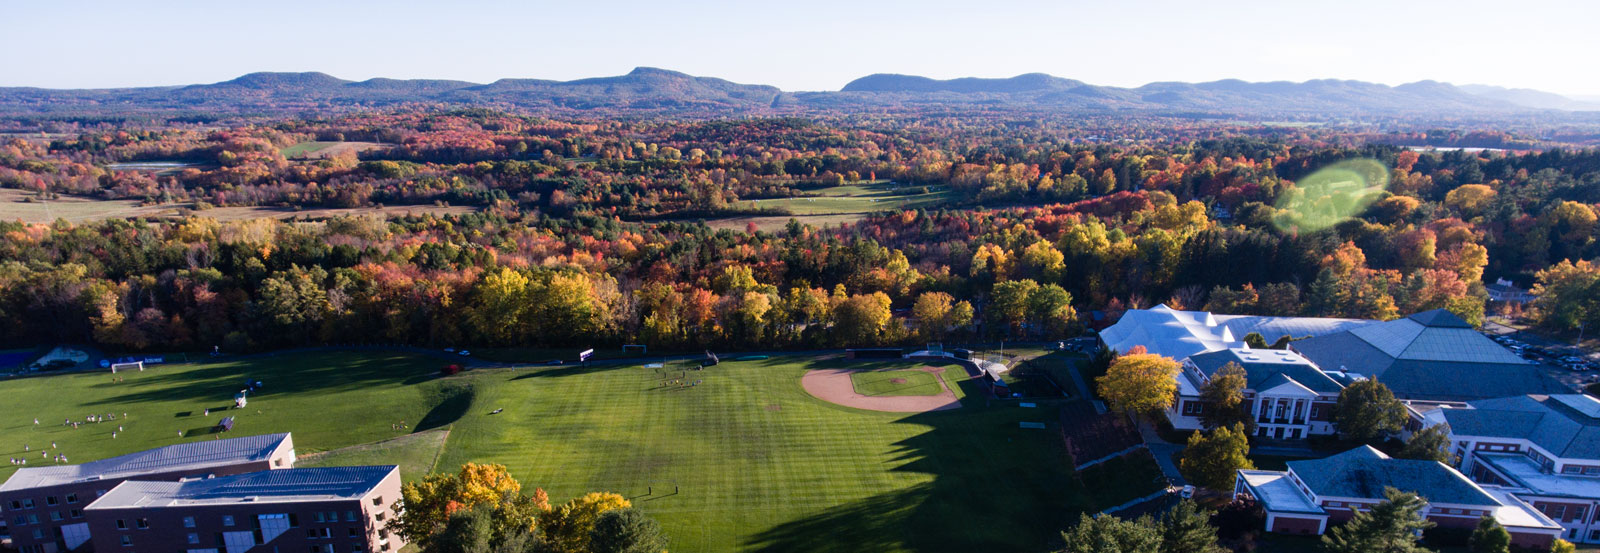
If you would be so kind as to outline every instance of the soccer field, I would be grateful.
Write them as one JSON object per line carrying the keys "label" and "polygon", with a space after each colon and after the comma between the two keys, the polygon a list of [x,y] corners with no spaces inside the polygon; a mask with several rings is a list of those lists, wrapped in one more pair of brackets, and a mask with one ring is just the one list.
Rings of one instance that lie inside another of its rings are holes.
{"label": "soccer field", "polygon": [[[75,463],[177,442],[179,429],[200,436],[220,415],[203,416],[203,408],[226,406],[245,377],[266,381],[267,391],[241,410],[235,436],[292,430],[300,454],[351,447],[306,460],[310,463],[349,462],[402,464],[410,481],[424,465],[447,472],[467,461],[505,463],[527,488],[544,487],[557,502],[589,491],[616,491],[662,522],[674,552],[751,551],[1039,551],[1082,510],[1092,510],[1148,493],[1146,489],[1088,491],[1065,467],[1057,410],[997,402],[990,407],[969,381],[945,380],[967,391],[962,409],[918,414],[868,412],[829,404],[805,394],[798,381],[809,368],[845,368],[852,362],[785,357],[754,361],[732,361],[678,378],[636,365],[475,370],[448,379],[433,376],[442,360],[396,354],[353,352],[262,357],[196,366],[160,367],[114,382],[108,372],[0,381],[0,394],[9,404],[0,423],[0,450],[17,457],[25,442],[36,451],[54,439]],[[120,420],[70,429],[61,419],[114,412]],[[1018,422],[1044,422],[1045,430],[1021,429]],[[428,435],[379,442],[435,427]],[[108,436],[119,422],[127,427],[114,440]]]}

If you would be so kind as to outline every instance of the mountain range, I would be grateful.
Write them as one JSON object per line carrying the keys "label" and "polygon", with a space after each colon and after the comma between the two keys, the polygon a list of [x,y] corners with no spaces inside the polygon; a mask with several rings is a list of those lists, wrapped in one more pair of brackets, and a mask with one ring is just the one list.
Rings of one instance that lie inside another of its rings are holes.
{"label": "mountain range", "polygon": [[502,106],[554,110],[618,110],[738,113],[770,113],[924,107],[1031,110],[1078,113],[1099,112],[1210,114],[1222,116],[1293,116],[1335,118],[1355,116],[1454,115],[1469,114],[1487,116],[1543,112],[1600,111],[1600,102],[1575,99],[1541,91],[1423,81],[1395,86],[1348,80],[1315,80],[1303,82],[1252,82],[1225,80],[1199,83],[1159,82],[1132,88],[1101,86],[1034,72],[1009,78],[965,78],[941,80],[909,75],[876,74],[856,79],[838,91],[788,92],[772,86],[743,84],[643,66],[621,76],[572,80],[504,79],[486,84],[459,81],[378,79],[351,82],[321,73],[252,73],[224,82],[184,86],[96,89],[0,88],[0,113],[15,115],[114,113],[130,111],[253,111],[388,106],[417,103]]}

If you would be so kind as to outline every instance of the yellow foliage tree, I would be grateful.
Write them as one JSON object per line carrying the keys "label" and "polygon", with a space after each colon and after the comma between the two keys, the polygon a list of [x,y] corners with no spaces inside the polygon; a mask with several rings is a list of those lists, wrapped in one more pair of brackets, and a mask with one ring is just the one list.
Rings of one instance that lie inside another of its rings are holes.
{"label": "yellow foliage tree", "polygon": [[1159,413],[1172,405],[1177,391],[1176,378],[1179,372],[1179,364],[1170,358],[1154,354],[1131,353],[1117,358],[1104,375],[1096,379],[1100,395],[1115,408],[1139,415],[1150,415]]}
{"label": "yellow foliage tree", "polygon": [[542,525],[545,536],[552,550],[558,553],[583,553],[588,551],[591,531],[601,514],[614,509],[630,508],[632,503],[618,494],[607,492],[594,492],[573,499],[551,511],[545,518]]}

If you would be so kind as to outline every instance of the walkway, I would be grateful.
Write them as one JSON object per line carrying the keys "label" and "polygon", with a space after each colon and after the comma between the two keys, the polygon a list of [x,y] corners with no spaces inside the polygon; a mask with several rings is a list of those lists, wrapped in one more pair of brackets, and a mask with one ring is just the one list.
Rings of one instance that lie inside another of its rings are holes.
{"label": "walkway", "polygon": [[1183,477],[1175,459],[1175,455],[1183,450],[1184,446],[1170,443],[1163,440],[1155,429],[1150,423],[1141,421],[1139,425],[1141,434],[1148,448],[1161,468],[1164,475],[1173,486],[1187,486],[1187,481]]}

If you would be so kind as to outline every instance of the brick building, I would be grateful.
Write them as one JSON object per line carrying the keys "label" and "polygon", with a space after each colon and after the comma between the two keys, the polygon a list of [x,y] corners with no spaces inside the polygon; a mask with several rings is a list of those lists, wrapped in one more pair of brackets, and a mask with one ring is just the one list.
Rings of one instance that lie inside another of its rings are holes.
{"label": "brick building", "polygon": [[178,482],[124,481],[84,509],[95,552],[103,553],[209,553],[280,552],[342,553],[398,551],[405,544],[398,535],[391,535],[384,527],[395,515],[393,506],[400,496],[401,482],[398,468],[392,465],[285,469]]}
{"label": "brick building", "polygon": [[1236,481],[1235,496],[1253,496],[1266,512],[1268,532],[1315,535],[1326,532],[1329,524],[1343,522],[1385,500],[1384,489],[1391,488],[1416,493],[1428,503],[1423,515],[1440,527],[1472,529],[1481,517],[1491,516],[1507,529],[1514,545],[1534,549],[1548,549],[1555,539],[1563,533],[1563,527],[1505,489],[1480,486],[1449,466],[1437,462],[1391,458],[1368,445],[1326,458],[1288,462],[1288,471],[1241,470]]}
{"label": "brick building", "polygon": [[1530,395],[1474,401],[1462,405],[1410,406],[1412,428],[1446,425],[1459,469],[1480,484],[1507,489],[1565,527],[1564,539],[1575,542],[1600,543],[1600,400],[1584,394],[1559,394],[1551,395]]}
{"label": "brick building", "polygon": [[22,468],[11,475],[0,487],[0,536],[9,535],[12,545],[23,553],[57,553],[82,549],[91,539],[84,508],[126,480],[169,481],[231,475],[292,467],[295,459],[294,446],[288,433],[214,440],[202,440],[158,448],[82,464]]}

